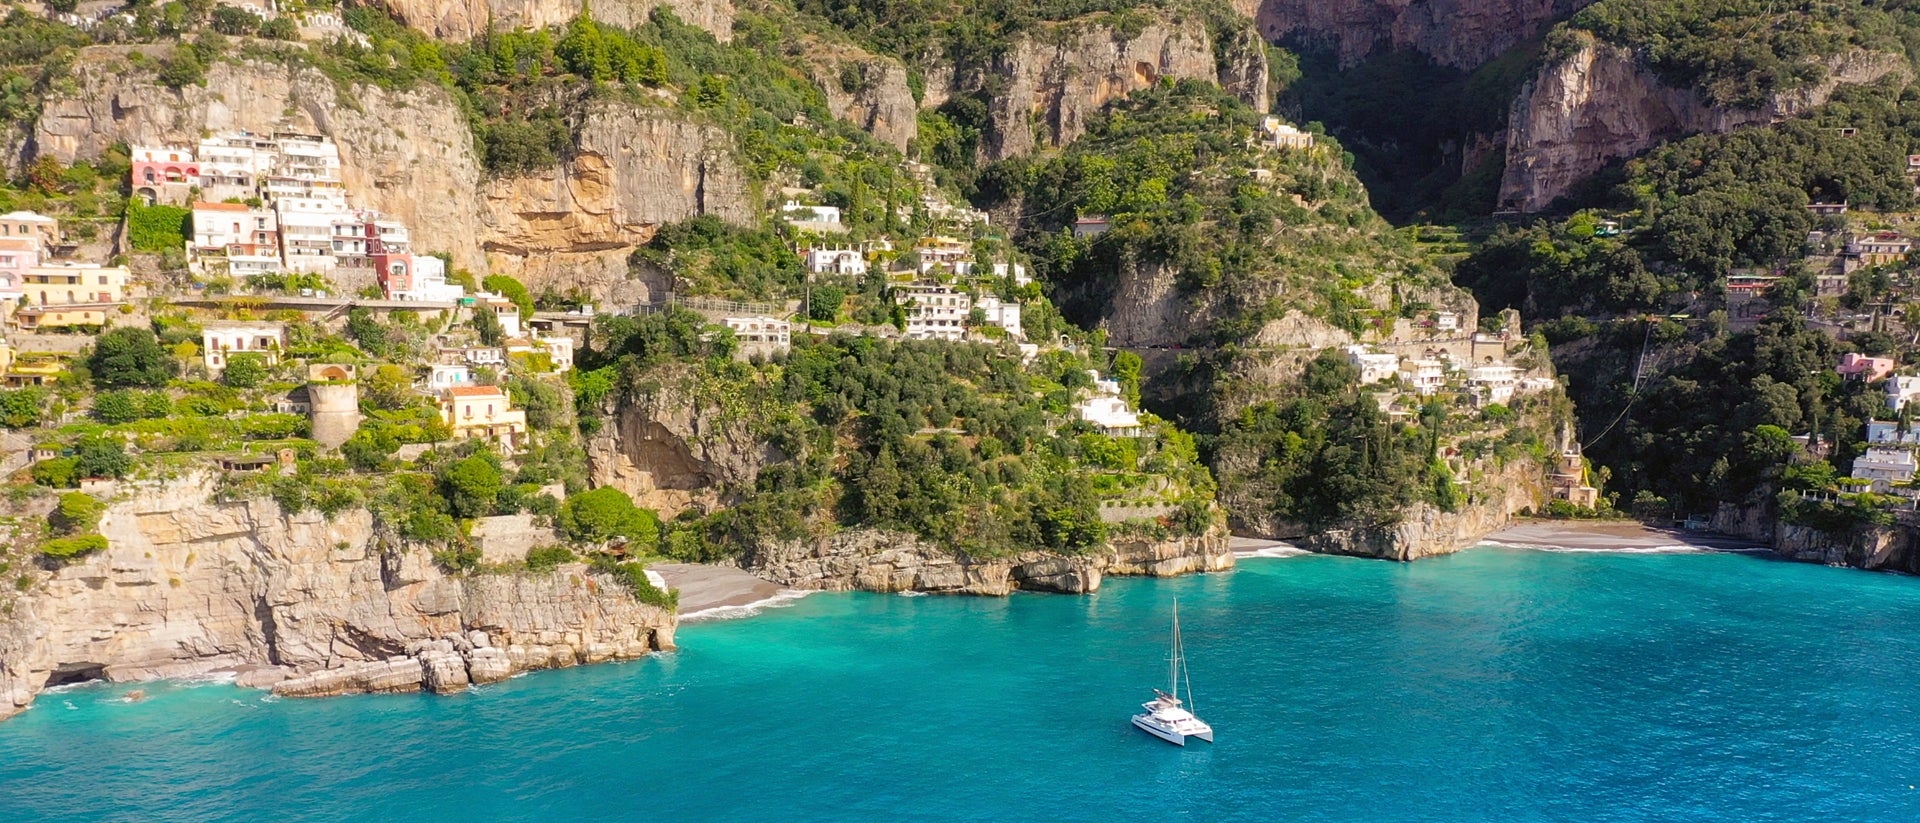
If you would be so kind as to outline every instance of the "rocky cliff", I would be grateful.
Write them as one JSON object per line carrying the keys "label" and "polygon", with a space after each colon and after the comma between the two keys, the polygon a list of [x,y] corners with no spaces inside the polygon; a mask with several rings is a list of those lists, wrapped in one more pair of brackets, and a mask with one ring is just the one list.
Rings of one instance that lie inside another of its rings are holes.
{"label": "rocky cliff", "polygon": [[1079,556],[1030,551],[1008,557],[975,557],[937,547],[911,534],[868,529],[852,529],[810,541],[763,544],[742,562],[758,576],[795,588],[841,591],[901,592],[906,591],[1003,596],[1017,590],[1080,593],[1097,591],[1104,575],[1165,576],[1227,570],[1235,564],[1223,529],[1200,537],[1168,540],[1121,539]]}
{"label": "rocky cliff", "polygon": [[639,391],[631,401],[606,410],[607,422],[586,442],[592,485],[617,488],[668,519],[689,508],[708,510],[721,504],[725,489],[751,488],[762,467],[786,458],[750,430],[746,417],[729,412],[719,398],[705,394],[690,370]]}
{"label": "rocky cliff", "polygon": [[674,110],[603,101],[588,104],[577,125],[573,155],[558,166],[529,176],[488,180],[483,187],[482,242],[491,270],[515,274],[536,293],[545,285],[580,288],[615,306],[648,301],[668,283],[630,278],[626,260],[634,247],[649,240],[658,225],[709,213],[733,222],[747,222],[757,215],[757,194],[734,154],[732,137],[716,127],[694,121]]}
{"label": "rocky cliff", "polygon": [[205,85],[171,89],[154,82],[150,72],[130,69],[124,47],[85,48],[73,68],[75,79],[68,94],[50,94],[21,154],[27,159],[48,155],[64,162],[96,158],[117,141],[133,145],[193,145],[207,132],[296,130],[333,136],[340,145],[344,181],[357,204],[393,214],[409,224],[416,249],[451,253],[456,265],[478,270],[485,266],[480,244],[484,222],[481,201],[473,193],[481,172],[466,119],[448,92],[430,85],[402,92],[370,87],[341,89],[317,69],[264,62],[218,62],[208,68]]}
{"label": "rocky cliff", "polygon": [[92,679],[130,681],[238,670],[244,685],[273,686],[286,695],[316,695],[352,691],[455,690],[470,682],[491,682],[518,671],[637,656],[673,647],[674,614],[636,601],[620,584],[573,564],[545,574],[453,577],[437,568],[425,549],[399,543],[380,533],[368,511],[287,516],[270,499],[212,503],[213,477],[202,475],[121,490],[101,523],[111,548],[50,572],[40,572],[0,619],[0,718],[20,710],[46,685]]}
{"label": "rocky cliff", "polygon": [[734,7],[730,0],[615,0],[590,3],[585,0],[382,0],[381,5],[403,22],[438,39],[464,41],[493,30],[542,27],[566,24],[590,6],[595,19],[623,27],[632,27],[645,22],[655,7],[666,7],[682,20],[707,31],[723,42],[731,39]]}
{"label": "rocky cliff", "polygon": [[400,92],[365,86],[342,88],[313,67],[257,61],[212,64],[204,87],[167,88],[127,66],[124,48],[90,47],[74,67],[78,80],[71,94],[51,96],[27,137],[20,157],[51,156],[63,162],[96,158],[112,144],[191,145],[208,132],[296,130],[331,136],[341,148],[344,181],[354,204],[392,214],[409,224],[415,251],[450,253],[457,267],[519,276],[536,293],[546,285],[588,289],[601,303],[626,304],[645,299],[665,284],[630,279],[625,257],[660,224],[704,213],[744,222],[757,214],[758,196],[735,157],[732,137],[673,109],[607,101],[591,102],[577,119],[577,154],[559,166],[523,177],[486,179],[464,114],[448,92],[431,84]]}
{"label": "rocky cliff", "polygon": [[1523,41],[1541,33],[1551,23],[1594,1],[1590,0],[1247,0],[1260,32],[1273,41],[1292,39],[1333,50],[1345,66],[1379,52],[1406,48],[1422,52],[1439,64],[1466,69],[1477,67]]}
{"label": "rocky cliff", "polygon": [[1061,145],[1084,134],[1086,119],[1111,101],[1150,86],[1162,78],[1212,80],[1262,113],[1269,109],[1269,75],[1263,43],[1251,28],[1238,30],[1217,42],[1200,19],[1154,22],[1130,37],[1106,25],[1084,21],[1061,23],[1024,38],[978,69],[934,72],[933,78],[946,80],[952,87],[924,102],[936,106],[951,95],[969,94],[986,87],[994,90],[988,101],[990,124],[983,149],[990,161],[1029,153],[1042,144]]}
{"label": "rocky cliff", "polygon": [[834,116],[867,132],[878,140],[904,152],[917,134],[918,104],[909,85],[906,66],[898,60],[878,56],[849,46],[818,43],[808,56],[810,77],[824,92],[829,110]]}
{"label": "rocky cliff", "polygon": [[1855,50],[1826,61],[1826,79],[1818,85],[1779,94],[1765,107],[1754,111],[1711,106],[1696,90],[1668,87],[1626,49],[1589,40],[1583,47],[1539,70],[1516,97],[1509,115],[1505,169],[1499,196],[1500,207],[1528,212],[1542,210],[1580,181],[1616,159],[1633,156],[1664,141],[1689,134],[1726,132],[1738,127],[1775,122],[1824,103],[1839,85],[1868,83],[1895,72],[1908,72],[1904,59],[1894,55]]}
{"label": "rocky cliff", "polygon": [[1390,526],[1310,532],[1292,524],[1260,517],[1249,508],[1235,511],[1235,532],[1261,537],[1287,540],[1301,548],[1322,553],[1402,561],[1452,553],[1471,547],[1488,535],[1508,525],[1515,514],[1540,507],[1547,499],[1544,469],[1529,459],[1520,459],[1490,470],[1482,481],[1474,483],[1464,503],[1451,513],[1427,503],[1418,503],[1404,510],[1398,522]]}

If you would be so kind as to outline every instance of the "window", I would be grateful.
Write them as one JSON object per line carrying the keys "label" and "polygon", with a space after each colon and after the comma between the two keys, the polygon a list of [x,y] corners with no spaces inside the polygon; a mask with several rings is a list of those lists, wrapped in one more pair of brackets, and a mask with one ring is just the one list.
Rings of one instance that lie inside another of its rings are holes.
{"label": "window", "polygon": [[105,286],[109,284],[109,279],[107,275],[100,275],[98,279],[99,279],[99,285]]}

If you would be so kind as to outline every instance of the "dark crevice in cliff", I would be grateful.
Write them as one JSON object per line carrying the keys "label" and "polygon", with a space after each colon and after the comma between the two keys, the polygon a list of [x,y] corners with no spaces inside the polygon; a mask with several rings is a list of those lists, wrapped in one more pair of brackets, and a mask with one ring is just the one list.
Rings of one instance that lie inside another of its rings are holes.
{"label": "dark crevice in cliff", "polygon": [[1426,55],[1413,50],[1383,51],[1342,69],[1334,53],[1291,38],[1282,44],[1298,50],[1301,76],[1280,95],[1279,111],[1297,121],[1319,121],[1354,157],[1355,171],[1367,187],[1376,210],[1396,224],[1473,218],[1490,214],[1495,208],[1504,157],[1503,144],[1510,105],[1538,61],[1540,40],[1530,40],[1471,72],[1438,64]]}

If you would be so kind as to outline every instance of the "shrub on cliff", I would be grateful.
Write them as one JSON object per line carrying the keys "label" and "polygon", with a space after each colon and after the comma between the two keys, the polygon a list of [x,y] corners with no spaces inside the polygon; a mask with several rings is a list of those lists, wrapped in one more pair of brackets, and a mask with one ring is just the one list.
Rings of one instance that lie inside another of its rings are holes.
{"label": "shrub on cliff", "polygon": [[104,506],[89,494],[75,491],[62,494],[54,510],[49,515],[49,526],[55,534],[73,535],[93,530],[104,512]]}
{"label": "shrub on cliff", "polygon": [[455,516],[462,518],[477,518],[491,514],[504,483],[501,472],[495,461],[488,459],[491,455],[477,454],[444,466],[438,479]]}
{"label": "shrub on cliff", "polygon": [[529,549],[525,561],[528,571],[542,572],[551,570],[562,564],[572,562],[576,559],[574,553],[569,549],[563,546],[546,546]]}
{"label": "shrub on cliff", "polygon": [[103,477],[122,478],[132,469],[133,461],[119,440],[105,436],[92,436],[81,439],[76,446],[74,470],[79,478]]}
{"label": "shrub on cliff", "polygon": [[42,555],[59,560],[66,560],[96,551],[105,550],[108,546],[108,541],[104,536],[97,534],[86,534],[51,539],[41,544],[40,551]]}
{"label": "shrub on cliff", "polygon": [[650,551],[659,543],[659,519],[652,511],[635,506],[626,493],[611,487],[603,487],[569,497],[561,506],[558,523],[563,533],[570,539],[582,544],[595,544],[622,537],[641,551]]}
{"label": "shrub on cliff", "polygon": [[128,242],[136,251],[159,252],[180,249],[186,241],[191,213],[188,209],[164,205],[144,205],[136,201],[129,204],[127,215],[128,225]]}
{"label": "shrub on cliff", "polygon": [[75,457],[60,457],[38,461],[31,467],[30,474],[36,484],[51,488],[70,488],[74,486],[78,477]]}
{"label": "shrub on cliff", "polygon": [[227,363],[222,378],[226,385],[236,388],[255,388],[269,376],[263,353],[248,353],[235,353],[228,356]]}

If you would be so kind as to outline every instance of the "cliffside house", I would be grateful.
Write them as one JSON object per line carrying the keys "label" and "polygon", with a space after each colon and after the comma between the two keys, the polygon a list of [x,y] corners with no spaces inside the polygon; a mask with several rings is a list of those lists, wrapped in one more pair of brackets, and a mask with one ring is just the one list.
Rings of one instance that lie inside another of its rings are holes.
{"label": "cliffside house", "polygon": [[805,205],[796,200],[787,200],[781,207],[782,217],[789,224],[800,230],[821,233],[843,233],[848,230],[842,219],[842,212],[838,207],[822,205]]}
{"label": "cliffside house", "polygon": [[1024,339],[1024,329],[1022,324],[1021,307],[1017,301],[1004,300],[993,294],[983,294],[975,303],[974,307],[982,311],[985,324],[1003,329],[1010,338]]}
{"label": "cliffside house", "polygon": [[224,371],[229,355],[236,353],[257,353],[262,355],[266,365],[270,367],[279,364],[281,352],[289,345],[285,324],[276,322],[254,321],[241,322],[229,321],[210,321],[202,324],[202,350],[204,363],[209,370],[216,372]]}
{"label": "cliffside house", "polygon": [[1510,365],[1500,364],[1490,364],[1475,367],[1469,370],[1468,383],[1469,387],[1475,390],[1476,397],[1482,405],[1511,403],[1520,386],[1519,368]]}
{"label": "cliffside house", "polygon": [[190,209],[193,228],[193,250],[200,254],[223,254],[233,245],[247,245],[279,249],[278,215],[270,209],[256,209],[240,203],[208,202],[195,202]]}
{"label": "cliffside house", "polygon": [[1106,215],[1085,215],[1076,218],[1071,228],[1073,236],[1077,238],[1095,237],[1106,233],[1111,230],[1111,221]]}
{"label": "cliffside house", "polygon": [[1359,370],[1359,383],[1365,385],[1385,381],[1398,374],[1399,366],[1399,356],[1389,353],[1379,353],[1362,344],[1352,344],[1343,348],[1348,362]]}
{"label": "cliffside house", "polygon": [[957,341],[964,337],[965,324],[973,306],[971,296],[946,285],[934,283],[916,283],[893,288],[893,300],[906,310],[906,336],[910,339],[933,339]]}
{"label": "cliffside house", "polygon": [[1438,360],[1430,359],[1411,359],[1399,364],[1399,374],[1402,382],[1417,394],[1423,396],[1434,394],[1445,385],[1445,364]]}
{"label": "cliffside house", "polygon": [[431,392],[438,393],[456,386],[466,386],[474,383],[470,367],[463,363],[452,364],[438,363],[431,365],[427,381],[427,389]]}
{"label": "cliffside house", "polygon": [[1902,376],[1898,375],[1888,378],[1885,388],[1887,405],[1892,412],[1897,414],[1909,403],[1920,397],[1920,376]]}
{"label": "cliffside house", "polygon": [[1278,116],[1264,116],[1260,124],[1259,135],[1261,145],[1268,148],[1291,149],[1307,149],[1314,145],[1314,136],[1284,122]]}
{"label": "cliffside house", "polygon": [[1016,287],[1027,285],[1034,282],[1028,270],[1022,263],[993,263],[992,272],[994,277],[1003,279],[1011,277]]}
{"label": "cliffside house", "polygon": [[1918,467],[1913,452],[1905,448],[1882,446],[1869,446],[1866,452],[1854,460],[1850,474],[1854,478],[1871,482],[1876,492],[1885,493],[1893,484],[1905,484],[1911,482]]}
{"label": "cliffside house", "polygon": [[829,274],[845,276],[860,276],[867,273],[868,266],[864,253],[850,247],[816,247],[805,250],[803,258],[810,275]]}
{"label": "cliffside house", "polygon": [[1893,421],[1869,421],[1864,428],[1864,440],[1870,444],[1920,445],[1920,424],[1905,431],[1900,431],[1900,423]]}
{"label": "cliffside house", "polygon": [[1599,503],[1599,490],[1586,482],[1587,467],[1580,447],[1563,431],[1563,444],[1559,461],[1549,479],[1552,495],[1555,499],[1564,500],[1575,506],[1590,509],[1597,508]]}
{"label": "cliffside house", "polygon": [[1816,202],[1806,205],[1807,210],[1817,216],[1834,216],[1847,214],[1849,207],[1847,202],[1836,203],[1822,202]]}
{"label": "cliffside house", "polygon": [[1885,378],[1892,373],[1897,364],[1892,358],[1878,357],[1871,357],[1855,352],[1850,352],[1843,355],[1834,371],[1847,380],[1856,380],[1871,383]]}
{"label": "cliffside house", "polygon": [[440,399],[442,419],[449,426],[455,439],[484,438],[510,449],[524,444],[527,428],[525,411],[512,408],[508,395],[500,388],[493,386],[454,386],[444,390]]}
{"label": "cliffside house", "polygon": [[49,263],[28,268],[22,279],[21,289],[36,307],[69,306],[117,304],[125,299],[125,291],[131,273],[124,267],[85,263]]}
{"label": "cliffside house", "polygon": [[187,202],[193,188],[200,183],[200,167],[191,148],[180,146],[133,146],[129,148],[131,190],[133,195],[149,203],[178,204]]}
{"label": "cliffside house", "polygon": [[554,373],[564,373],[573,369],[575,348],[574,339],[565,335],[535,337],[535,343],[547,353]]}
{"label": "cliffside house", "polygon": [[748,357],[754,354],[769,355],[789,351],[791,344],[791,323],[786,320],[763,316],[725,317],[722,322],[725,327],[731,330],[739,347],[738,354],[742,357]]}
{"label": "cliffside house", "polygon": [[1865,265],[1882,265],[1904,261],[1912,247],[1911,239],[1895,232],[1877,232],[1855,236],[1846,246],[1846,253],[1857,258]]}

